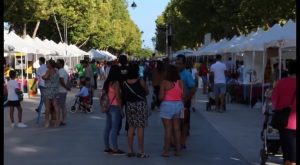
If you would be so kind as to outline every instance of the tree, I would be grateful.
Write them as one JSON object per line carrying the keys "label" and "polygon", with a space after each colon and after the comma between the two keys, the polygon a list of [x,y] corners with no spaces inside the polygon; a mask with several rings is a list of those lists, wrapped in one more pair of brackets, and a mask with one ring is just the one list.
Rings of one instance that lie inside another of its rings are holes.
{"label": "tree", "polygon": [[[237,34],[248,34],[254,29],[261,27],[266,29],[275,23],[284,22],[290,19],[295,20],[296,16],[295,1],[291,0],[284,1],[278,0],[271,1],[265,0],[242,0],[240,1],[232,0],[171,0],[162,15],[156,20],[157,27],[159,27],[168,23],[171,23],[173,28],[173,40],[172,44],[173,50],[179,50],[186,46],[187,47],[193,48],[203,42],[203,36],[207,33],[211,33],[213,39],[218,40],[224,38],[230,38]],[[165,49],[163,46],[165,42],[163,39],[163,31],[157,28],[156,33],[156,41],[157,49],[162,53]]]}

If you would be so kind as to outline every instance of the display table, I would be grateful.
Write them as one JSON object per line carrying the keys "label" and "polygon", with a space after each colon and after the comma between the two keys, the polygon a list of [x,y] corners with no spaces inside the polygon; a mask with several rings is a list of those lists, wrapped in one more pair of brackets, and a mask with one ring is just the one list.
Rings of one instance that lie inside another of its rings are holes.
{"label": "display table", "polygon": [[[228,84],[228,93],[230,93],[231,97],[234,102],[245,103],[250,103],[250,98],[251,84]],[[254,104],[259,100],[261,100],[263,93],[262,95],[262,90],[264,87],[264,91],[267,91],[265,90],[271,86],[268,84],[264,84],[264,86],[260,83],[258,84],[253,84],[252,87],[252,105]]]}

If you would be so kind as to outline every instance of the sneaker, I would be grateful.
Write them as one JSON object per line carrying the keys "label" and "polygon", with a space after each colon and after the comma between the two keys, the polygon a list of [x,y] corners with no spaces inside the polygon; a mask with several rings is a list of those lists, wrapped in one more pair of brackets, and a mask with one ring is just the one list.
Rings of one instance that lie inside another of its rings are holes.
{"label": "sneaker", "polygon": [[192,106],[192,111],[195,112],[197,110],[193,107]]}
{"label": "sneaker", "polygon": [[114,151],[110,148],[106,149],[103,151],[106,153],[112,153]]}
{"label": "sneaker", "polygon": [[18,123],[18,125],[17,126],[21,128],[24,128],[28,126],[23,123]]}
{"label": "sneaker", "polygon": [[66,123],[62,122],[58,125],[62,126],[66,126]]}
{"label": "sneaker", "polygon": [[111,154],[113,155],[124,155],[125,153],[125,152],[119,149],[115,151],[112,151]]}
{"label": "sneaker", "polygon": [[15,127],[15,123],[12,123],[11,126],[13,129]]}

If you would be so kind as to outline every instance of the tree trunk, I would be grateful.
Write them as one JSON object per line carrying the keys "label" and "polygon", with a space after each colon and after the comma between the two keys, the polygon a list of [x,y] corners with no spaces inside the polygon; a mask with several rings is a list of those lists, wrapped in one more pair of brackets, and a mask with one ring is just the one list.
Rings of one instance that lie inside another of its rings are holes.
{"label": "tree trunk", "polygon": [[80,48],[85,45],[90,38],[89,36],[84,43],[83,43],[79,46],[77,47]]}
{"label": "tree trunk", "polygon": [[38,21],[37,22],[35,28],[32,35],[32,38],[35,38],[40,24],[40,20]]}
{"label": "tree trunk", "polygon": [[23,29],[23,33],[22,37],[25,38],[27,34],[26,30],[27,32],[27,23],[24,23]]}

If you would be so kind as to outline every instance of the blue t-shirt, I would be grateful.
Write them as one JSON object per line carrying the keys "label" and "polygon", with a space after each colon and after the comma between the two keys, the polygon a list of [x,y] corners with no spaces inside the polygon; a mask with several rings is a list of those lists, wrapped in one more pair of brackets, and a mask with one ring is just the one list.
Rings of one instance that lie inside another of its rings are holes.
{"label": "blue t-shirt", "polygon": [[139,65],[139,76],[140,78],[144,77],[144,67],[141,65]]}
{"label": "blue t-shirt", "polygon": [[179,74],[183,84],[183,88],[184,96],[187,96],[192,88],[196,87],[194,86],[196,85],[191,73],[192,72],[187,71],[189,70],[183,69],[185,70],[182,70]]}

